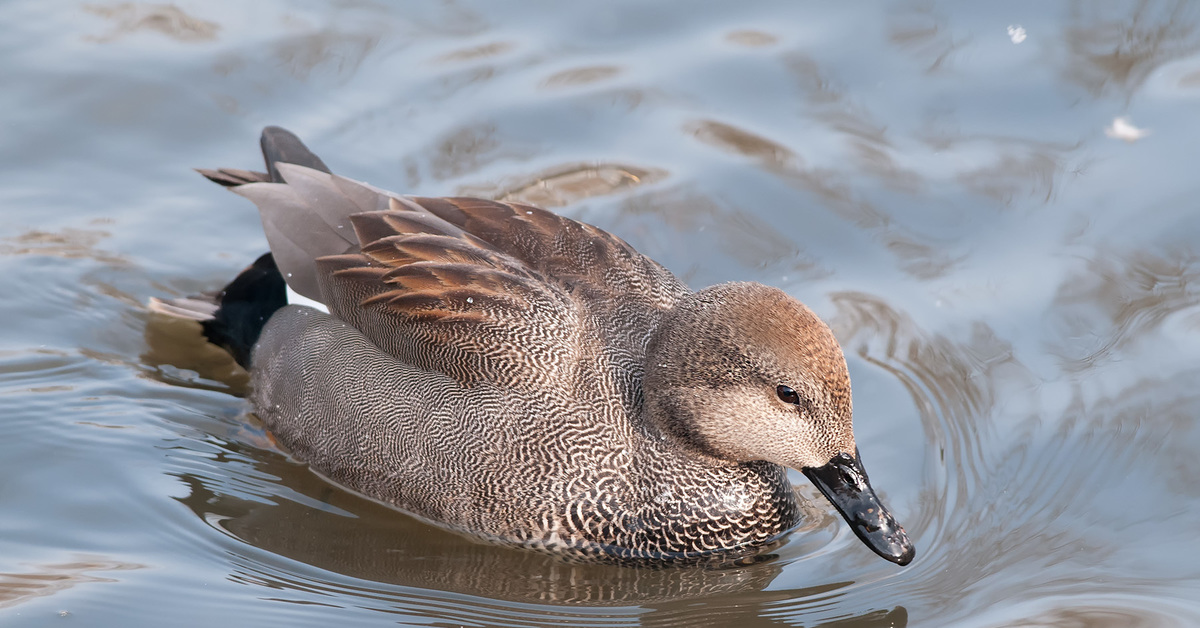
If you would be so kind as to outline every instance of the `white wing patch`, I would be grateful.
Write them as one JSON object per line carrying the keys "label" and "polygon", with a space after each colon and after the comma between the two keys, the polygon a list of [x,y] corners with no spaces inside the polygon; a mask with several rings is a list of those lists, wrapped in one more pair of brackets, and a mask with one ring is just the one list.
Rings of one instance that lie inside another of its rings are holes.
{"label": "white wing patch", "polygon": [[287,303],[291,305],[302,305],[311,307],[327,314],[330,312],[324,303],[309,298],[304,296],[295,291],[288,285],[286,288]]}

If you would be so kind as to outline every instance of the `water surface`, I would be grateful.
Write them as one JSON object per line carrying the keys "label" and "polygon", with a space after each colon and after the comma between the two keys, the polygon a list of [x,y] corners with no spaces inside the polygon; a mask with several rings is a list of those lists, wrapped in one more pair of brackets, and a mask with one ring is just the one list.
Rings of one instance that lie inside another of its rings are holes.
{"label": "water surface", "polygon": [[[735,3],[327,2],[52,3],[15,0],[0,5],[0,204],[0,280],[6,323],[0,331],[0,624],[17,626],[302,625],[488,625],[1187,626],[1200,624],[1200,432],[1200,213],[1195,154],[1200,142],[1200,7],[1186,2],[1033,2],[986,7],[931,1],[859,6],[764,1]],[[292,128],[340,174],[423,196],[462,193],[535,202],[614,232],[698,288],[724,280],[755,280],[782,287],[827,318],[845,347],[854,384],[857,438],[873,482],[918,546],[913,565],[901,569],[869,553],[799,474],[794,483],[812,502],[807,523],[763,562],[724,569],[646,569],[569,565],[544,556],[484,546],[429,527],[331,486],[273,447],[253,418],[219,355],[198,353],[147,314],[146,299],[217,288],[266,248],[251,205],[200,178],[190,167],[258,167],[257,133],[267,123]]]}

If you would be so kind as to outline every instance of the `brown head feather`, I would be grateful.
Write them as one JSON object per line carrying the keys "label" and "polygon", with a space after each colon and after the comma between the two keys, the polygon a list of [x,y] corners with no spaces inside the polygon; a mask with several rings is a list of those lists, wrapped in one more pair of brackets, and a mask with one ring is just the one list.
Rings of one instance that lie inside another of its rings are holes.
{"label": "brown head feather", "polygon": [[[838,453],[855,453],[851,421],[850,381],[842,351],[827,326],[806,307],[778,289],[752,283],[729,283],[710,287],[681,302],[664,322],[647,351],[646,397],[649,414],[661,418],[665,430],[717,457],[737,461],[766,460],[795,468],[823,465]],[[782,403],[777,393],[779,385],[794,389],[800,398],[799,404]]]}

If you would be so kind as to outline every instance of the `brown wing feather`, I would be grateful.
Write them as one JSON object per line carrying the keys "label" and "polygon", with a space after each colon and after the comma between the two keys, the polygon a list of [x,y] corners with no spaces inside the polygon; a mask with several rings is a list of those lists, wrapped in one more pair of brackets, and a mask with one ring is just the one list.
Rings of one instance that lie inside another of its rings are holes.
{"label": "brown wing feather", "polygon": [[621,239],[603,230],[533,206],[471,198],[438,198],[410,197],[422,208],[512,257],[548,279],[572,290],[581,290],[579,301],[598,313],[612,307],[615,300],[655,310],[667,309],[688,289],[669,272],[652,260],[642,255]]}
{"label": "brown wing feather", "polygon": [[294,290],[327,303],[333,314],[360,330],[379,346],[410,364],[445,373],[466,383],[485,379],[512,385],[533,384],[547,378],[572,378],[583,337],[601,350],[637,364],[656,321],[687,289],[672,274],[608,232],[535,207],[470,198],[401,197],[365,184],[301,166],[278,163],[283,183],[264,183],[264,174],[227,169],[202,173],[258,203],[273,250]]}
{"label": "brown wing feather", "polygon": [[548,380],[571,377],[577,366],[580,326],[573,303],[566,294],[518,261],[456,227],[407,207],[397,210],[355,214],[350,218],[360,239],[361,253],[322,257],[316,261],[321,290],[332,313],[360,330],[379,346],[407,363],[446,374],[466,384],[488,381],[516,387],[546,385]]}
{"label": "brown wing feather", "polygon": [[547,378],[571,378],[584,330],[606,349],[627,355],[640,355],[659,314],[687,290],[673,275],[620,239],[600,229],[530,206],[467,198],[392,197],[387,210],[358,213],[349,217],[361,246],[361,254],[318,259],[318,273],[323,275],[322,292],[335,315],[355,325],[383,348],[409,363],[446,373],[465,383],[485,379],[511,385],[541,383]]}

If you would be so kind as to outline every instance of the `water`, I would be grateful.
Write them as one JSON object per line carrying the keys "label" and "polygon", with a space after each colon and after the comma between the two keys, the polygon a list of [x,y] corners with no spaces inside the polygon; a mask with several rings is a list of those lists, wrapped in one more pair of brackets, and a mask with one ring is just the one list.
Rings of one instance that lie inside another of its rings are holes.
{"label": "water", "polygon": [[[463,2],[55,3],[14,0],[1,5],[0,280],[5,324],[0,332],[0,624],[16,626],[299,625],[492,625],[1184,626],[1200,624],[1200,462],[1200,262],[1195,151],[1200,142],[1200,7],[1185,2],[1015,3],[986,7],[931,1],[866,7],[821,3],[595,3]],[[436,530],[331,486],[279,452],[223,383],[219,360],[170,343],[145,311],[146,299],[217,288],[266,247],[252,206],[191,173],[191,166],[257,167],[256,134],[267,123],[293,128],[338,172],[391,189],[426,195],[466,193],[537,201],[616,233],[697,287],[737,278],[779,285],[829,319],[846,349],[854,384],[858,443],[875,485],[918,545],[917,560],[901,569],[870,554],[818,498],[808,523],[762,563],[725,570],[589,567],[477,544]]]}

